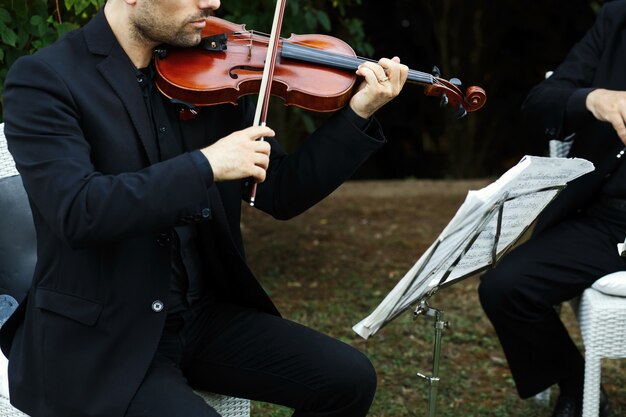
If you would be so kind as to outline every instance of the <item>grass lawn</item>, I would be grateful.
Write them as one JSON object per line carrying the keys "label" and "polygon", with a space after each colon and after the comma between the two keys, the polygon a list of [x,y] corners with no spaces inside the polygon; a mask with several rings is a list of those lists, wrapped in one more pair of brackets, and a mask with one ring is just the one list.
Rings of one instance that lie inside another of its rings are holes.
{"label": "grass lawn", "polygon": [[[365,342],[350,328],[371,312],[438,235],[457,210],[469,189],[481,188],[490,181],[426,181],[408,180],[383,182],[349,182],[311,210],[287,222],[278,222],[258,211],[245,207],[242,224],[249,263],[285,317],[334,336],[362,350],[370,357],[378,372],[378,391],[369,415],[377,417],[427,416],[428,383],[416,376],[417,371],[430,375],[434,333],[432,319],[421,316],[414,320],[409,310]],[[535,417],[550,416],[552,408],[539,406],[532,400],[519,400],[504,356],[492,327],[482,311],[476,293],[479,278],[471,277],[442,290],[428,301],[433,307],[443,310],[450,325],[443,338],[437,411],[438,417],[479,416]],[[603,382],[611,397],[615,416],[626,416],[626,361],[608,360],[603,363]],[[255,402],[252,406],[252,416],[274,417],[291,416],[291,409]],[[561,313],[576,342],[582,346],[575,319],[567,305]],[[551,400],[552,406],[559,392],[555,386]]]}

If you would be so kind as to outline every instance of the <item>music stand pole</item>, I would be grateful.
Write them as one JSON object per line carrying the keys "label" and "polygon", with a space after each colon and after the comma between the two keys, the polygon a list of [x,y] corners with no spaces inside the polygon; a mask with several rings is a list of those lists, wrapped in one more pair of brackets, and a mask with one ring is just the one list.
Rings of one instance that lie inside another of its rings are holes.
{"label": "music stand pole", "polygon": [[439,375],[439,367],[441,352],[441,342],[443,334],[443,330],[449,327],[449,323],[444,320],[444,315],[443,311],[430,307],[426,301],[422,300],[414,313],[414,319],[421,314],[424,314],[434,318],[434,323],[435,337],[433,347],[433,355],[432,372],[431,376],[427,376],[418,372],[417,376],[422,378],[429,382],[429,386],[428,417],[435,417],[436,409],[436,404],[438,385],[440,380]]}

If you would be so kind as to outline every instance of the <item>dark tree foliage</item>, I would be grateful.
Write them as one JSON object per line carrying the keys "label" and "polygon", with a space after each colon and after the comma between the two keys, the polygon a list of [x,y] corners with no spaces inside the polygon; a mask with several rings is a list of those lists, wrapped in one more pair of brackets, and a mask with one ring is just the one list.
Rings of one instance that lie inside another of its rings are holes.
{"label": "dark tree foliage", "polygon": [[[576,0],[559,0],[495,2],[491,0],[397,0],[382,2],[367,0],[303,0],[288,2],[282,35],[288,37],[290,33],[329,33],[350,43],[359,55],[370,58],[398,55],[412,69],[430,73],[436,65],[445,79],[456,77],[462,80],[464,86],[477,85],[486,89],[488,99],[484,108],[457,121],[451,108],[439,108],[438,99],[424,96],[422,86],[407,86],[402,95],[379,112],[378,117],[384,126],[389,143],[356,173],[356,178],[402,178],[406,177],[463,178],[499,175],[525,154],[543,154],[546,150],[530,141],[519,122],[519,107],[530,89],[544,78],[545,72],[556,67],[574,44],[589,28],[602,1]],[[84,24],[104,4],[104,0],[0,0],[0,87],[4,80],[8,67],[21,55],[28,54],[52,42],[69,30]],[[287,148],[292,148],[318,123],[328,116],[283,107],[279,100],[274,100],[268,122],[278,131]],[[266,0],[223,0],[218,15],[260,31],[269,31],[275,2]]]}
{"label": "dark tree foliage", "polygon": [[514,164],[525,154],[543,155],[547,150],[531,143],[519,122],[519,108],[529,90],[544,78],[546,71],[554,69],[593,23],[599,3],[580,0],[560,0],[496,2],[487,0],[464,1],[460,0],[394,0],[381,7],[365,2],[366,6],[355,11],[364,21],[368,39],[374,46],[376,55],[398,55],[413,69],[428,72],[436,65],[444,78],[457,77],[463,81],[463,86],[478,85],[487,91],[487,103],[484,108],[457,121],[451,109],[440,109],[436,99],[424,96],[418,86],[406,88],[402,95],[380,113],[390,143],[358,174],[364,177],[390,178],[419,177],[443,177],[462,178],[498,175]]}

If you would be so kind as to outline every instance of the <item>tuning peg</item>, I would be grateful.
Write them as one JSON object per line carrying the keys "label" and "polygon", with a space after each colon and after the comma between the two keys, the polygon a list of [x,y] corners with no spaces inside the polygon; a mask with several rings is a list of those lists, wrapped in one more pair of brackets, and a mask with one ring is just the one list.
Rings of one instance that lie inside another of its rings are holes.
{"label": "tuning peg", "polygon": [[455,86],[460,88],[462,85],[462,83],[460,79],[456,78],[452,78],[448,81],[452,84],[455,85]]}
{"label": "tuning peg", "polygon": [[440,107],[445,107],[449,102],[449,100],[446,94],[445,93],[441,95],[440,103]]}
{"label": "tuning peg", "polygon": [[459,106],[456,110],[455,114],[457,119],[460,119],[466,116],[467,114],[467,112],[463,105],[459,105]]}
{"label": "tuning peg", "polygon": [[433,66],[432,73],[433,76],[436,77],[440,77],[441,73],[438,67],[437,66]]}

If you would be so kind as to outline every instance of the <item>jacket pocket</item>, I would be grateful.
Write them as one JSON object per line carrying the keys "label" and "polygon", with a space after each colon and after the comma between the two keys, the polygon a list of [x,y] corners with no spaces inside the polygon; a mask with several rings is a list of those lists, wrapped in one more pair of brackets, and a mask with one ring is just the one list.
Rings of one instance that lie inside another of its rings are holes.
{"label": "jacket pocket", "polygon": [[86,299],[44,288],[37,288],[34,293],[35,307],[52,312],[74,320],[83,324],[91,326],[95,324],[102,310],[103,306],[101,302]]}

